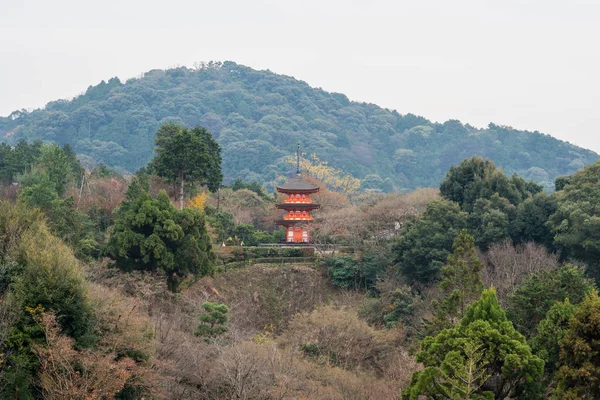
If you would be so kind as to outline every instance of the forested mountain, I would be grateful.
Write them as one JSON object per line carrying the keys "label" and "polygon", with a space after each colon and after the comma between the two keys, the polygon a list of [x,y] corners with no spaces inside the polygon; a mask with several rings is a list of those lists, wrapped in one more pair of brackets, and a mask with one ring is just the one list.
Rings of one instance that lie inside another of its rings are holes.
{"label": "forested mountain", "polygon": [[344,94],[327,92],[290,77],[253,69],[230,62],[207,64],[195,69],[181,68],[154,70],[123,83],[117,78],[89,87],[85,93],[71,100],[60,100],[48,103],[45,108],[30,112],[16,111],[6,118],[0,118],[0,139],[14,145],[20,138],[70,144],[78,154],[109,166],[132,171],[144,166],[153,155],[155,133],[164,121],[175,121],[191,127],[198,125],[208,128],[222,147],[223,169],[226,183],[239,178],[267,183],[288,169],[283,159],[295,151],[295,144],[300,139],[304,151],[361,179],[370,174],[369,185],[400,189],[439,185],[451,165],[473,155],[488,157],[508,174],[516,173],[551,188],[555,177],[568,174],[598,159],[597,154],[537,132],[518,131],[509,127],[491,124],[485,129],[477,129],[454,120],[439,124],[412,114],[403,115],[371,104],[352,102]]}

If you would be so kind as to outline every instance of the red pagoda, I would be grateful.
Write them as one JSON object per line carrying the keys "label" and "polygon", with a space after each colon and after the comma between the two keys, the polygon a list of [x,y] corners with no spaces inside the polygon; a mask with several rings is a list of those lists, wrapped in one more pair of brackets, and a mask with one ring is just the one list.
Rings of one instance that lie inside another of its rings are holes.
{"label": "red pagoda", "polygon": [[276,207],[287,212],[282,219],[276,220],[274,224],[286,226],[286,243],[310,243],[310,237],[308,225],[313,218],[310,214],[310,211],[320,208],[320,205],[313,203],[308,194],[318,193],[319,187],[312,184],[302,179],[300,171],[300,151],[298,143],[297,158],[297,168],[295,176],[291,177],[284,185],[276,187],[278,192],[288,195],[282,204],[277,204]]}

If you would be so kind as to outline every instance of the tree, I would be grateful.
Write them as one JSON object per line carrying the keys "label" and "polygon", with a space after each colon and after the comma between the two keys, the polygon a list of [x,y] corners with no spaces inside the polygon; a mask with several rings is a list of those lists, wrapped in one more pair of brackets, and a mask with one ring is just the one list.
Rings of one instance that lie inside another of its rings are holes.
{"label": "tree", "polygon": [[535,195],[525,200],[517,207],[515,220],[512,229],[512,235],[514,243],[525,243],[531,241],[543,245],[551,252],[554,248],[554,235],[548,224],[549,217],[557,210],[556,198],[543,192]]}
{"label": "tree", "polygon": [[557,302],[550,308],[545,317],[539,324],[537,328],[537,334],[531,339],[531,346],[534,353],[544,360],[545,364],[544,371],[544,380],[545,386],[548,386],[561,365],[560,357],[560,343],[564,337],[566,332],[569,328],[569,324],[574,314],[575,307],[566,298],[563,302]]}
{"label": "tree", "polygon": [[194,208],[199,210],[199,211],[203,212],[207,201],[208,196],[206,192],[202,192],[191,199],[189,203],[188,202],[188,207]]}
{"label": "tree", "polygon": [[471,396],[457,398],[473,398],[504,399],[511,396],[517,385],[526,382],[531,382],[542,376],[544,362],[532,353],[523,335],[516,331],[497,301],[495,290],[491,288],[483,291],[480,299],[471,305],[458,325],[444,330],[435,337],[426,337],[421,344],[421,350],[417,355],[417,360],[425,365],[425,370],[414,373],[409,386],[403,393],[403,399],[417,400],[421,394],[436,399],[454,399],[466,390],[465,386],[455,384],[465,376],[465,371],[472,371],[468,376],[467,382],[471,382]]}
{"label": "tree", "polygon": [[562,365],[556,375],[557,385],[553,395],[553,399],[600,399],[600,299],[595,291],[587,295],[583,301],[575,308],[573,317],[570,321],[569,327],[560,343],[560,360]]}
{"label": "tree", "polygon": [[437,314],[438,320],[451,321],[455,318],[462,318],[465,313],[466,307],[479,297],[483,288],[483,284],[481,272],[483,268],[483,264],[479,261],[474,244],[474,238],[468,234],[467,229],[462,229],[453,244],[453,253],[449,255],[446,265],[441,270],[442,279],[440,287],[445,296],[441,303]]}
{"label": "tree", "polygon": [[476,200],[473,207],[473,211],[469,215],[469,228],[476,238],[476,243],[481,249],[485,250],[494,243],[499,242],[510,236],[510,229],[515,213],[515,207],[506,199],[495,194],[488,199],[484,198],[480,198]]}
{"label": "tree", "polygon": [[510,203],[516,206],[526,198],[542,191],[543,187],[532,182],[526,182],[521,178],[515,175],[509,178],[488,159],[483,159],[479,157],[474,157],[462,161],[458,166],[452,166],[440,186],[440,190],[442,197],[460,204],[461,209],[468,212],[472,211],[478,198],[488,199],[496,194],[500,197],[507,199]]}
{"label": "tree", "polygon": [[184,187],[186,182],[206,185],[211,192],[217,191],[222,182],[220,147],[207,130],[197,126],[191,130],[173,123],[165,123],[157,132],[155,142],[156,146],[155,150],[156,154],[153,163],[157,175],[179,184],[180,189],[179,198],[180,209],[183,209]]}
{"label": "tree", "polygon": [[600,209],[597,205],[600,201],[600,161],[582,169],[569,177],[568,182],[560,191],[556,192],[557,210],[550,218],[548,223],[552,230],[556,247],[562,251],[563,256],[575,258],[581,260],[587,264],[589,273],[596,278],[600,278]]}
{"label": "tree", "polygon": [[204,216],[197,210],[188,208],[183,210],[175,209],[166,193],[162,190],[154,200],[149,193],[147,183],[137,177],[130,185],[127,191],[126,198],[116,212],[117,216],[110,238],[104,252],[116,261],[117,266],[125,270],[134,269],[165,273],[170,289],[175,290],[183,277],[188,274],[203,276],[213,272],[215,258],[205,224]]}
{"label": "tree", "polygon": [[200,317],[200,322],[194,335],[204,337],[208,339],[216,337],[223,333],[228,331],[228,327],[225,325],[228,319],[227,314],[230,310],[226,305],[209,302],[205,302],[201,305],[205,312]]}
{"label": "tree", "polygon": [[417,282],[424,284],[431,283],[439,279],[440,270],[452,248],[453,242],[462,228],[466,228],[467,222],[467,214],[459,209],[458,204],[445,200],[438,200],[428,203],[425,210],[413,223],[407,224],[400,234],[393,247],[396,263],[402,274],[410,283]]}
{"label": "tree", "polygon": [[515,288],[513,293],[508,296],[507,307],[507,315],[517,328],[521,332],[528,338],[532,337],[541,320],[545,318],[548,311],[556,302],[561,302],[568,298],[572,304],[577,305],[589,293],[596,290],[594,282],[586,278],[583,269],[575,266],[568,265],[540,271],[532,275],[526,280]]}

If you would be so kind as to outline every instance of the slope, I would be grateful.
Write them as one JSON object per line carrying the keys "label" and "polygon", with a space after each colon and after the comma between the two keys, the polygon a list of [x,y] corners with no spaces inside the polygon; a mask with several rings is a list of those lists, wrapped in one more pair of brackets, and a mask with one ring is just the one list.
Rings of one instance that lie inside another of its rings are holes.
{"label": "slope", "polygon": [[117,78],[89,87],[85,93],[71,100],[60,100],[48,103],[45,108],[29,112],[22,110],[0,119],[0,139],[12,144],[20,139],[70,143],[84,159],[131,171],[145,165],[152,156],[154,133],[164,121],[176,121],[189,126],[199,125],[208,127],[222,147],[226,182],[237,177],[267,183],[276,178],[277,174],[289,170],[283,159],[294,152],[296,142],[300,139],[306,152],[361,179],[370,174],[377,174],[369,178],[370,185],[403,189],[438,185],[451,165],[473,155],[488,157],[509,174],[516,173],[550,187],[556,176],[568,174],[598,159],[597,154],[537,132],[518,131],[509,127],[492,124],[483,130],[451,120],[441,124],[410,114],[403,115],[371,104],[352,102],[343,94],[326,92],[290,77],[253,69],[230,62],[205,64],[195,69],[181,68],[154,70],[123,83]]}

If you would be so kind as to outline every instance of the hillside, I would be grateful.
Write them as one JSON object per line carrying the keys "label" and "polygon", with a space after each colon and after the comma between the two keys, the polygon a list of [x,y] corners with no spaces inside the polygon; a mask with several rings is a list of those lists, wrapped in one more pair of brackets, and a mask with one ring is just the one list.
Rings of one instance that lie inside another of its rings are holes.
{"label": "hillside", "polygon": [[488,157],[509,174],[515,173],[551,188],[555,177],[568,174],[599,159],[597,154],[537,132],[520,131],[493,124],[482,130],[451,120],[441,124],[410,114],[403,115],[371,104],[352,102],[343,94],[326,92],[290,77],[253,69],[230,62],[207,64],[197,69],[180,68],[150,71],[124,83],[115,78],[88,88],[86,92],[70,101],[60,100],[48,103],[45,108],[30,112],[17,111],[0,120],[0,140],[13,144],[21,138],[71,144],[77,153],[96,162],[134,172],[152,158],[154,134],[162,122],[174,120],[189,126],[199,125],[208,127],[222,147],[225,181],[229,182],[238,177],[268,183],[289,169],[283,159],[294,152],[296,141],[301,140],[304,151],[361,179],[370,174],[389,179],[398,190],[438,185],[451,165],[473,155]]}

